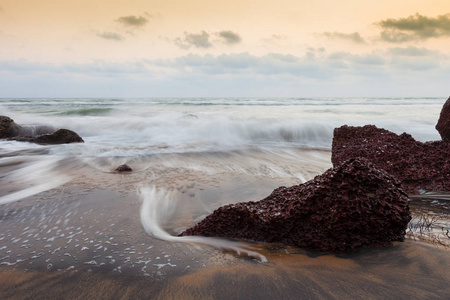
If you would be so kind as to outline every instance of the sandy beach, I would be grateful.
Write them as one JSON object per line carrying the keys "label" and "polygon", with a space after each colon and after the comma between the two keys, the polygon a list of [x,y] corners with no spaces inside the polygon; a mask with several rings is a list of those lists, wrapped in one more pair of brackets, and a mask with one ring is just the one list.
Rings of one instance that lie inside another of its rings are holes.
{"label": "sandy beach", "polygon": [[[106,161],[94,168],[91,162],[75,166],[70,160],[63,167],[65,173],[71,173],[72,179],[69,183],[22,200],[2,205],[0,211],[0,299],[48,299],[52,298],[83,299],[121,299],[140,298],[163,299],[334,299],[355,298],[378,299],[448,299],[450,292],[449,282],[450,252],[448,248],[430,241],[426,243],[411,238],[387,248],[365,249],[355,254],[323,254],[279,245],[245,244],[268,260],[262,263],[257,257],[225,249],[218,249],[208,246],[162,240],[151,236],[144,230],[140,216],[143,199],[140,183],[146,182],[165,190],[164,195],[178,204],[170,213],[161,209],[161,225],[171,236],[190,226],[212,210],[226,203],[261,199],[277,186],[284,184],[296,184],[295,180],[274,176],[270,178],[247,172],[209,174],[206,169],[179,168],[191,164],[190,157],[176,158],[171,156],[152,161],[151,168],[140,162],[142,169],[128,174],[105,172],[109,167]],[[242,157],[237,154],[224,157],[203,158],[202,167],[227,161],[230,167],[244,165],[251,169],[251,161],[239,162]],[[324,152],[323,164],[303,164],[310,170],[301,170],[310,177],[327,167],[326,160],[329,153]],[[310,152],[318,162],[317,152]],[[252,154],[255,159],[261,159],[256,152]],[[308,158],[307,150],[303,157]],[[445,209],[443,215],[449,215]]]}
{"label": "sandy beach", "polygon": [[344,1],[319,0],[235,1],[191,0],[187,1],[0,0],[0,300],[7,299],[243,299],[272,300],[309,299],[450,300],[450,0]]}
{"label": "sandy beach", "polygon": [[319,256],[292,249],[284,249],[267,253],[270,263],[262,264],[242,259],[237,261],[233,258],[228,261],[185,272],[175,272],[150,278],[131,273],[115,274],[98,270],[92,272],[48,271],[27,271],[1,268],[1,297],[7,299],[53,299],[57,298],[78,299],[121,299],[140,298],[163,299],[267,299],[281,297],[285,299],[343,299],[354,298],[377,299],[447,299],[450,292],[448,285],[449,277],[448,270],[450,257],[448,251],[409,241],[404,243],[396,244],[388,249],[365,250],[358,254],[342,256],[326,255]]}

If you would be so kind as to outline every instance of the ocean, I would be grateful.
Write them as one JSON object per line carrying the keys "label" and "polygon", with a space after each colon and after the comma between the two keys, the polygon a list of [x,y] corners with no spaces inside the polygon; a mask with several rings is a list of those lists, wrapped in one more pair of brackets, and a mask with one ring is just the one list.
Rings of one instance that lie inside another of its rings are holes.
{"label": "ocean", "polygon": [[[53,147],[50,152],[55,155],[87,156],[94,157],[129,157],[151,155],[163,153],[176,153],[245,150],[251,148],[313,148],[330,149],[333,129],[345,124],[357,126],[371,124],[399,133],[407,132],[420,141],[439,139],[439,135],[434,128],[445,98],[306,98],[276,99],[238,98],[224,99],[178,98],[176,99],[0,99],[0,113],[14,118],[17,123],[27,125],[49,125],[58,128],[69,128],[79,133],[85,140],[87,144],[68,147]],[[2,153],[13,149],[30,148],[23,145],[3,141],[1,145]]]}
{"label": "ocean", "polygon": [[[29,143],[0,140],[0,205],[11,203],[57,189],[76,184],[104,189],[115,189],[127,196],[132,195],[140,199],[140,213],[136,215],[147,234],[158,239],[169,241],[183,241],[176,235],[222,205],[236,202],[262,199],[278,186],[304,183],[331,167],[331,146],[334,128],[344,125],[360,126],[370,124],[398,133],[407,132],[420,141],[439,140],[440,136],[434,127],[437,122],[441,108],[446,99],[442,98],[235,98],[93,99],[0,99],[0,115],[7,115],[20,125],[33,127],[48,126],[73,130],[83,138],[85,143],[45,146]],[[134,170],[129,174],[118,174],[113,171],[121,164],[127,164]],[[227,248],[242,251],[242,244],[227,244]],[[221,241],[209,240],[205,244],[222,247]],[[259,254],[253,252],[246,250],[264,260]]]}
{"label": "ocean", "polygon": [[[106,173],[121,164],[153,159],[162,155],[223,155],[227,153],[239,154],[246,161],[246,151],[257,151],[270,154],[273,165],[286,154],[291,159],[302,159],[296,151],[300,149],[319,150],[330,150],[334,129],[345,124],[355,126],[370,124],[398,133],[407,132],[420,141],[438,140],[440,136],[434,128],[445,98],[288,98],[230,98],[198,98],[163,99],[0,99],[0,114],[13,118],[17,124],[32,126],[48,126],[71,129],[76,132],[85,140],[84,144],[45,146],[4,140],[0,141],[0,165],[11,165],[10,161],[21,162],[21,166],[2,176],[8,178],[21,187],[22,192],[15,196],[0,194],[0,203],[32,194],[59,184],[62,178],[51,178],[52,172],[63,159],[86,162]],[[266,167],[267,162],[253,162],[260,168]],[[46,175],[45,184],[40,184],[43,171]],[[134,166],[139,170],[143,166]],[[303,174],[297,174],[302,180]],[[26,193],[22,189],[29,189]]]}

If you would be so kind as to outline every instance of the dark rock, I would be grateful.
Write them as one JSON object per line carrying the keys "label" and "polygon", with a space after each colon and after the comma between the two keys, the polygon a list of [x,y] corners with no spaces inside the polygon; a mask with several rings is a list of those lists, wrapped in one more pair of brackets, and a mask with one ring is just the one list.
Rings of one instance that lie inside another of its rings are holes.
{"label": "dark rock", "polygon": [[450,96],[447,101],[445,103],[441,111],[439,120],[435,128],[436,128],[439,133],[440,133],[442,140],[449,141],[450,141]]}
{"label": "dark rock", "polygon": [[39,144],[60,144],[71,143],[84,142],[82,138],[76,133],[67,129],[62,129],[56,130],[50,126],[21,126],[17,124],[10,118],[6,116],[0,116],[0,139],[6,139],[18,141],[38,143]]}
{"label": "dark rock", "polygon": [[120,172],[131,172],[132,170],[133,169],[126,164],[123,164],[121,165],[115,169],[115,171]]}
{"label": "dark rock", "polygon": [[84,141],[78,134],[70,130],[66,129],[60,129],[55,132],[51,134],[46,134],[38,136],[33,136],[19,137],[11,138],[11,140],[30,142],[46,145],[51,144],[56,144],[79,143],[83,143]]}
{"label": "dark rock", "polygon": [[0,116],[0,137],[1,139],[15,137],[21,134],[22,130],[22,127],[14,122],[12,119],[6,116]]}
{"label": "dark rock", "polygon": [[36,137],[35,142],[35,143],[42,144],[56,144],[77,143],[83,143],[84,141],[78,134],[73,131],[66,129],[60,129],[55,132],[51,134],[39,135],[41,136]]}
{"label": "dark rock", "polygon": [[373,162],[376,167],[384,170],[391,174],[401,181],[405,190],[409,193],[416,194],[421,190],[430,191],[450,191],[450,142],[444,141],[440,141],[423,143],[415,140],[411,135],[405,133],[398,135],[387,130],[378,128],[373,125],[367,125],[363,127],[352,127],[347,125],[334,129],[334,134],[332,148],[332,160],[333,166],[337,166],[343,162],[351,158],[360,157],[365,158]]}
{"label": "dark rock", "polygon": [[387,246],[393,241],[404,241],[405,230],[410,219],[408,196],[400,187],[400,183],[387,173],[376,168],[367,159],[352,159],[304,184],[290,187],[280,187],[273,191],[271,195],[261,201],[232,204],[221,207],[196,225],[180,234],[184,236],[191,235],[222,237],[274,243],[279,243],[322,251],[352,251],[364,246]]}

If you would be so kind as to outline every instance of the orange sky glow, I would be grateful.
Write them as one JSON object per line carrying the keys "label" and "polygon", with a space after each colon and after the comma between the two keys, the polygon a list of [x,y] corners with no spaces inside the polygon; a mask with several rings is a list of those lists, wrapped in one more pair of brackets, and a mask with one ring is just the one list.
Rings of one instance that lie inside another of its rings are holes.
{"label": "orange sky glow", "polygon": [[75,0],[0,0],[0,91],[0,97],[104,96],[155,97],[178,96],[293,96],[446,96],[450,66],[450,0],[408,0],[386,1],[354,0],[350,1],[308,0],[213,1],[199,0],[148,1],[140,0],[117,1]]}

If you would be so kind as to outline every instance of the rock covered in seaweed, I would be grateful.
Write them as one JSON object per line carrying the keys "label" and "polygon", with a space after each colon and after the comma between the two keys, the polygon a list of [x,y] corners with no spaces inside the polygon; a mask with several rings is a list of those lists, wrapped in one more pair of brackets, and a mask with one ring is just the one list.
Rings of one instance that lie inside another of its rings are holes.
{"label": "rock covered in seaweed", "polygon": [[373,162],[376,167],[386,171],[401,181],[405,190],[409,193],[416,194],[421,190],[432,191],[450,191],[450,162],[448,159],[450,156],[450,142],[442,141],[428,142],[424,143],[417,141],[410,135],[405,133],[398,135],[387,130],[378,128],[373,125],[368,125],[361,127],[353,127],[345,125],[334,130],[334,134],[332,148],[332,160],[333,166],[337,166],[348,159],[356,157],[363,157]]}
{"label": "rock covered in seaweed", "polygon": [[409,211],[409,200],[406,194],[400,187],[400,183],[384,171],[377,169],[368,160],[356,158],[348,161],[333,169],[329,170],[306,183],[290,187],[280,187],[273,191],[271,195],[261,201],[232,204],[221,207],[196,225],[179,235],[197,235],[232,238],[264,242],[279,243],[323,251],[353,251],[364,246],[387,246],[393,241],[403,241],[406,227],[411,218]]}
{"label": "rock covered in seaweed", "polygon": [[450,141],[450,97],[449,97],[443,106],[440,115],[437,125],[435,127],[440,134],[441,138],[446,141]]}

